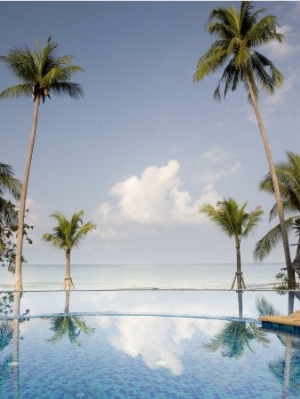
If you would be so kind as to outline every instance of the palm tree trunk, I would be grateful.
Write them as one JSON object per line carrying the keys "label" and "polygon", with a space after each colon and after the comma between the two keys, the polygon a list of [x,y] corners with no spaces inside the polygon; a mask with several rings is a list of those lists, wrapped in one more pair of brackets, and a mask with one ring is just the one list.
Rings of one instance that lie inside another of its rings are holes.
{"label": "palm tree trunk", "polygon": [[37,127],[39,106],[40,102],[40,97],[38,96],[35,102],[33,119],[29,145],[25,167],[24,176],[21,192],[20,205],[18,216],[18,228],[16,250],[15,280],[14,291],[23,291],[22,278],[22,267],[23,239],[24,223],[26,202],[28,185],[31,163],[35,141]]}
{"label": "palm tree trunk", "polygon": [[71,288],[71,282],[72,284],[70,269],[70,251],[66,251],[66,270],[65,281],[65,285],[64,283],[65,290],[70,290]]}
{"label": "palm tree trunk", "polygon": [[243,289],[242,282],[242,278],[241,263],[241,259],[240,244],[238,240],[236,243],[236,254],[237,268],[236,272],[237,280],[237,288],[238,290],[242,290]]}
{"label": "palm tree trunk", "polygon": [[246,80],[251,100],[255,113],[257,120],[258,125],[261,135],[263,142],[266,155],[268,162],[275,194],[278,215],[280,223],[281,232],[286,264],[288,279],[288,288],[292,289],[295,288],[295,272],[292,267],[289,245],[288,237],[284,215],[281,195],[277,176],[275,166],[273,161],[270,147],[265,129],[263,123],[256,98],[253,91],[252,86],[248,78],[246,76]]}

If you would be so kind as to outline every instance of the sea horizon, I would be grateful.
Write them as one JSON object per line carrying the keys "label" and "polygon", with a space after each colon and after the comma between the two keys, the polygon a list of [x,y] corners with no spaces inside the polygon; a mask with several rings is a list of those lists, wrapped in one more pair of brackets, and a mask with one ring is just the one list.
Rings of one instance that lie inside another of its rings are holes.
{"label": "sea horizon", "polygon": [[[71,267],[71,274],[75,289],[80,290],[148,289],[231,289],[237,266],[233,263],[131,263],[91,264],[73,263]],[[59,290],[63,288],[65,273],[65,265],[61,263],[54,264],[50,263],[36,264],[24,263],[22,269],[23,291],[48,290]],[[243,263],[242,268],[244,281],[248,289],[275,287],[274,283],[278,283],[275,276],[285,266],[281,263]],[[13,291],[14,283],[14,274],[8,271],[7,267],[3,265],[0,269],[0,291]]]}

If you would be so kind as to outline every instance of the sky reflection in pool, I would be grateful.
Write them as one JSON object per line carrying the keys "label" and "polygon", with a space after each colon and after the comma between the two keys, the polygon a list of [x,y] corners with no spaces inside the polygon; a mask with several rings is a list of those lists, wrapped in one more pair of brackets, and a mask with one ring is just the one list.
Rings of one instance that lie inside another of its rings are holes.
{"label": "sky reflection in pool", "polygon": [[[258,321],[257,301],[264,298],[282,314],[288,314],[289,310],[299,308],[299,300],[297,296],[273,292],[197,291],[121,291],[103,292],[73,291],[69,294],[63,292],[25,292],[20,299],[19,315],[26,313],[21,319],[5,319],[2,306],[0,361],[0,398],[44,399],[77,398],[190,398],[299,398],[300,384],[300,338],[261,331]],[[18,311],[18,297],[6,308],[8,313]]]}

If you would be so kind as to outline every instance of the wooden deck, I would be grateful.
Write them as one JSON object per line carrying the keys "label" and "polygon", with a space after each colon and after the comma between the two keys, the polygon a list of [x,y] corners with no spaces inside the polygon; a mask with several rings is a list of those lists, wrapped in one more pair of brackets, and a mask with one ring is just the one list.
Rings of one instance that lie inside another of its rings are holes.
{"label": "wooden deck", "polygon": [[280,331],[296,335],[300,335],[300,310],[299,310],[288,316],[278,316],[268,315],[259,317],[259,319],[262,323],[262,329],[270,330],[275,331]]}

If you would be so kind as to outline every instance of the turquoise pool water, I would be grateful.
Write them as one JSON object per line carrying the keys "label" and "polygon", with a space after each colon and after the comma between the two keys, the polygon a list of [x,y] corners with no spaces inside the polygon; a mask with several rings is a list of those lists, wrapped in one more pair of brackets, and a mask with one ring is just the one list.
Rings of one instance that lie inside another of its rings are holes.
{"label": "turquoise pool water", "polygon": [[0,344],[0,397],[4,399],[16,398],[33,399],[97,398],[122,399],[131,398],[142,399],[155,398],[194,399],[261,398],[265,399],[300,398],[300,337],[262,331],[258,318],[261,309],[271,305],[282,315],[299,308],[299,294],[287,293],[281,295],[272,291],[255,291],[239,293],[234,291],[191,291],[135,290],[131,291],[73,291],[69,294],[63,291],[41,292],[24,292],[20,298],[10,293],[1,293]]}

